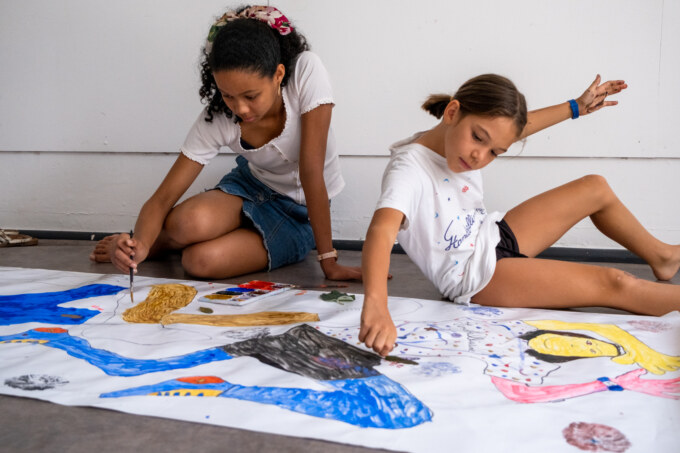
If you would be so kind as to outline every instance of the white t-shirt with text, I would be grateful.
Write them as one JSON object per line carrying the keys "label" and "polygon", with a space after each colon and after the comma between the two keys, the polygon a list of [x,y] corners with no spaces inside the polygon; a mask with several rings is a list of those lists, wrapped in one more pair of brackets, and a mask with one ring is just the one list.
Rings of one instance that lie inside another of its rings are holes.
{"label": "white t-shirt with text", "polygon": [[471,297],[485,287],[492,277],[496,263],[495,248],[501,238],[496,222],[503,218],[504,213],[486,211],[483,202],[483,191],[481,173],[477,170],[460,173],[455,173],[449,169],[444,157],[421,145],[413,142],[421,134],[417,134],[410,138],[395,144],[391,147],[391,157],[383,176],[381,196],[375,209],[390,208],[403,212],[405,219],[396,238],[411,259],[436,286],[444,296],[458,303],[469,304]]}

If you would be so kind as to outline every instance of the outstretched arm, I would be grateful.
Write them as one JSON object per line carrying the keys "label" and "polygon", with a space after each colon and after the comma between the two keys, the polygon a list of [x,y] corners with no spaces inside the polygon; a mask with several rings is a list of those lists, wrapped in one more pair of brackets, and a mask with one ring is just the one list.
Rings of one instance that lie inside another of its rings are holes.
{"label": "outstretched arm", "polygon": [[[301,120],[301,143],[299,167],[301,184],[305,194],[309,217],[319,255],[333,251],[332,239],[330,207],[324,177],[324,169],[326,154],[326,147],[331,118],[332,104],[324,104],[302,115]],[[323,272],[328,279],[335,280],[342,280],[361,279],[361,270],[357,267],[343,266],[337,263],[337,258],[330,257],[320,262]]]}
{"label": "outstretched arm", "polygon": [[530,386],[507,379],[492,376],[491,380],[501,393],[511,400],[522,403],[554,402],[604,391],[633,391],[659,397],[674,399],[680,399],[680,378],[666,380],[660,379],[639,379],[646,373],[644,369],[640,368],[618,376],[613,379],[602,377],[594,381],[585,383],[548,386]]}
{"label": "outstretched arm", "polygon": [[593,332],[621,346],[626,353],[612,359],[615,363],[624,364],[631,364],[636,363],[648,371],[655,374],[663,374],[668,371],[673,371],[680,368],[680,357],[671,356],[657,352],[618,326],[610,324],[582,323],[576,323],[553,320],[542,320],[538,321],[526,321],[524,322],[539,329],[550,330],[583,330]]}
{"label": "outstretched arm", "polygon": [[[607,96],[618,93],[627,88],[627,84],[622,80],[616,80],[610,81],[600,84],[601,78],[599,74],[592,83],[576,101],[578,105],[579,112],[579,116],[590,114],[604,107],[617,105],[618,101],[606,101]],[[556,105],[528,112],[528,119],[527,124],[519,139],[525,138],[535,133],[572,117],[572,111],[569,102],[566,102]]]}
{"label": "outstretched arm", "polygon": [[367,347],[374,349],[380,355],[385,356],[393,349],[396,338],[397,332],[388,310],[388,303],[387,282],[391,251],[404,216],[403,212],[390,208],[382,208],[375,212],[368,230],[362,253],[362,267],[364,278],[365,295],[361,318],[361,326],[359,336],[359,340],[365,343]]}

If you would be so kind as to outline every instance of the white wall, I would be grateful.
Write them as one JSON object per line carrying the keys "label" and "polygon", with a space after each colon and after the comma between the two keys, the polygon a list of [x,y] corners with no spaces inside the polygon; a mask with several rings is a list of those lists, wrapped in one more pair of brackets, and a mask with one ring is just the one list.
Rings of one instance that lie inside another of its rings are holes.
{"label": "white wall", "polygon": [[[433,125],[433,120],[417,108],[430,92],[451,92],[466,79],[481,72],[497,72],[511,77],[525,94],[532,109],[578,96],[599,71],[605,78],[625,78],[631,87],[619,96],[620,106],[577,121],[568,121],[535,136],[511,151],[519,157],[502,158],[485,170],[488,208],[504,210],[539,192],[587,173],[602,173],[643,224],[664,240],[680,243],[680,209],[676,208],[680,187],[680,136],[677,132],[680,100],[680,2],[657,0],[566,0],[547,2],[540,0],[494,1],[408,0],[285,0],[274,2],[304,33],[331,73],[336,93],[334,125],[348,187],[332,204],[335,239],[362,239],[371,216],[390,142]],[[222,1],[167,0],[163,1],[40,0],[0,1],[0,227],[71,231],[120,231],[130,229],[140,206],[156,187],[176,157],[175,151],[201,107],[197,95],[199,50],[213,17],[225,9]],[[601,248],[616,247],[585,221],[566,236],[558,245]],[[233,155],[223,154],[205,169],[188,195],[212,185],[233,164]]]}

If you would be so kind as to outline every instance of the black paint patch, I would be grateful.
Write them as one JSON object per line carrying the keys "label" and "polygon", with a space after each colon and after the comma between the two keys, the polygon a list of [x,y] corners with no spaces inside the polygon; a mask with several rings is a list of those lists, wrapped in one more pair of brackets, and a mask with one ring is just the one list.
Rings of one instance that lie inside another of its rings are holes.
{"label": "black paint patch", "polygon": [[57,376],[29,374],[6,379],[4,383],[8,386],[13,388],[32,391],[33,390],[43,390],[52,389],[58,386],[64,385],[69,382]]}
{"label": "black paint patch", "polygon": [[381,360],[379,356],[352,346],[338,339],[327,336],[311,326],[304,324],[293,328],[280,335],[257,338],[223,346],[224,350],[233,357],[250,356],[266,364],[294,373],[319,380],[328,380],[351,379],[380,375],[372,368],[380,364]]}

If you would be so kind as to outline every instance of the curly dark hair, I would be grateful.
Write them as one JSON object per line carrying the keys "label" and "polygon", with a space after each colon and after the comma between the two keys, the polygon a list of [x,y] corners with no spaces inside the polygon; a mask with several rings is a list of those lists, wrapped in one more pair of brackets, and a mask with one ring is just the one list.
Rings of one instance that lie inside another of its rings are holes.
{"label": "curly dark hair", "polygon": [[234,69],[253,71],[264,77],[273,77],[279,64],[284,64],[285,73],[281,86],[286,85],[294,67],[298,54],[310,49],[305,37],[294,29],[289,34],[282,36],[278,32],[259,20],[243,18],[230,21],[220,29],[215,38],[210,53],[203,48],[203,58],[200,64],[202,85],[199,91],[202,103],[207,104],[205,121],[211,122],[215,114],[223,113],[229,118],[235,117],[236,122],[241,121],[224,103],[213,76],[214,71]]}

